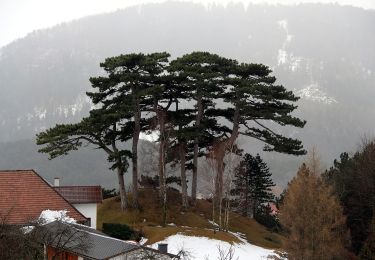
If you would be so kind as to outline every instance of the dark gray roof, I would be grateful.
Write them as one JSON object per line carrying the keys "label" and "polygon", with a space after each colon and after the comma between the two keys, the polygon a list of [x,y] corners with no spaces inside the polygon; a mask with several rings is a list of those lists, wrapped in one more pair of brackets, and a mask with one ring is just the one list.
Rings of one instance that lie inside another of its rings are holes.
{"label": "dark gray roof", "polygon": [[[64,244],[64,248],[68,251],[75,253],[86,258],[93,259],[105,259],[131,251],[139,247],[139,245],[128,242],[110,237],[100,232],[88,227],[80,225],[63,223],[55,221],[50,223],[45,226],[49,231],[53,232],[57,232],[60,234],[68,230],[67,237],[72,237],[74,232],[74,238],[67,242],[69,243]],[[85,244],[77,245],[84,239]],[[52,244],[52,246],[61,246],[61,242],[60,245]],[[60,239],[58,241],[62,241]]]}

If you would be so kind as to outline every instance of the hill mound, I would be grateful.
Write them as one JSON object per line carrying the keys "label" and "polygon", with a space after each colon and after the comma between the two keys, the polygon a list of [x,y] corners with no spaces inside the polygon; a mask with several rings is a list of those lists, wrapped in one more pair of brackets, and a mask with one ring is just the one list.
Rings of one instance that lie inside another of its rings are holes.
{"label": "hill mound", "polygon": [[245,239],[251,244],[270,249],[276,249],[281,246],[282,238],[279,234],[273,233],[268,230],[253,219],[246,218],[235,213],[230,213],[230,232],[224,232],[215,230],[215,226],[211,224],[212,216],[212,203],[206,200],[198,200],[196,207],[191,207],[186,211],[182,211],[181,196],[178,191],[172,190],[168,190],[168,225],[165,227],[161,227],[162,219],[162,212],[158,198],[158,191],[150,189],[144,189],[140,191],[140,210],[130,209],[125,212],[121,212],[119,199],[115,198],[106,199],[98,208],[98,227],[101,228],[103,223],[117,223],[126,224],[132,227],[133,229],[142,231],[147,239],[147,244],[153,244],[175,234],[179,234],[191,236],[204,237],[225,241],[231,243],[236,243],[240,242],[239,235]]}

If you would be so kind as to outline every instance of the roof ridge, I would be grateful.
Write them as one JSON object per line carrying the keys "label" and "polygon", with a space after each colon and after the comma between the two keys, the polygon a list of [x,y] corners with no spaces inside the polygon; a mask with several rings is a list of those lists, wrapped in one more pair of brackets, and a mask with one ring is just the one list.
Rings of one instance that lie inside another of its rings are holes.
{"label": "roof ridge", "polygon": [[52,186],[55,188],[59,188],[63,187],[61,188],[70,187],[101,187],[101,185],[60,185],[58,186]]}
{"label": "roof ridge", "polygon": [[[88,233],[99,237],[102,237],[117,241],[132,245],[137,245],[137,243],[133,243],[126,240],[124,240],[112,237],[102,232],[103,234],[98,233],[98,230],[94,229],[94,228],[77,223],[70,223],[62,221],[60,223],[68,225],[82,232]],[[54,221],[58,222],[60,221],[56,220]],[[81,228],[82,226],[82,230]]]}
{"label": "roof ridge", "polygon": [[0,170],[0,173],[11,172],[32,172],[36,173],[37,172],[33,169],[14,169],[10,170]]}

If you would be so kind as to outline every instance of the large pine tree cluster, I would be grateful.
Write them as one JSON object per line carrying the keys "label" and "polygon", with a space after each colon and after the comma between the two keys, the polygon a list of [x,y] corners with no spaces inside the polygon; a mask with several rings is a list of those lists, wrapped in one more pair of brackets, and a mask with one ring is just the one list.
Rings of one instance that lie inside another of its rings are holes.
{"label": "large pine tree cluster", "polygon": [[[247,64],[206,52],[193,52],[171,61],[169,53],[129,54],[108,58],[100,65],[104,71],[103,75],[89,79],[94,90],[87,93],[95,106],[90,112],[89,116],[74,124],[57,125],[37,135],[37,144],[43,146],[39,151],[48,154],[53,158],[64,155],[85,145],[90,144],[106,152],[108,161],[113,162],[112,169],[117,170],[122,209],[124,210],[129,206],[126,199],[124,175],[128,170],[130,160],[132,164],[132,205],[138,208],[138,143],[141,132],[152,132],[158,134],[159,154],[158,170],[160,197],[165,214],[163,225],[166,221],[166,165],[172,161],[181,163],[182,206],[188,207],[186,171],[192,169],[191,199],[193,206],[197,197],[198,169],[198,157],[208,154],[216,161],[217,174],[215,188],[216,201],[222,202],[223,194],[224,157],[233,147],[239,135],[256,139],[265,143],[264,150],[299,155],[306,153],[299,140],[284,136],[271,130],[273,125],[303,127],[306,122],[290,115],[297,107],[294,103],[299,99],[291,91],[287,91],[282,85],[276,84],[276,78],[271,75],[271,70],[263,64]],[[127,149],[124,143],[131,140],[131,149]]]}

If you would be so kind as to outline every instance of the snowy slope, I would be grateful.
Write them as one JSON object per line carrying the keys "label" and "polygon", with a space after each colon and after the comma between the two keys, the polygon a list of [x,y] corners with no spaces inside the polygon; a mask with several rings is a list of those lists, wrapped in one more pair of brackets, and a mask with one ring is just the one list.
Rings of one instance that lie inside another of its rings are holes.
{"label": "snowy slope", "polygon": [[[158,243],[168,243],[168,252],[171,253],[176,254],[182,249],[188,252],[192,256],[188,259],[197,260],[215,260],[220,259],[220,255],[219,248],[226,254],[228,253],[231,247],[230,243],[224,241],[206,238],[207,237],[202,237],[188,236],[180,234],[176,234],[168,237],[164,240],[159,242],[152,245],[152,247],[156,249]],[[254,260],[267,259],[267,255],[273,255],[273,250],[269,250],[264,248],[253,245],[244,240],[240,238],[243,243],[236,243],[232,246],[234,257],[231,259],[246,260]]]}

